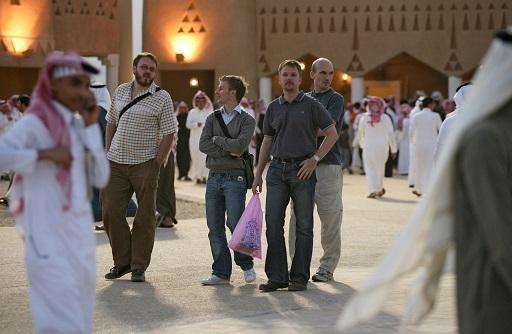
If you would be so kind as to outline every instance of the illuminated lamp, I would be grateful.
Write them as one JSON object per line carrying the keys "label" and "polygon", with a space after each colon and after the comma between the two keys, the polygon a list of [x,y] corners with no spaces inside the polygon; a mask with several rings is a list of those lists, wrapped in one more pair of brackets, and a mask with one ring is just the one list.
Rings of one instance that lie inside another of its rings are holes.
{"label": "illuminated lamp", "polygon": [[194,77],[190,79],[189,83],[191,87],[198,87],[199,83],[198,79]]}

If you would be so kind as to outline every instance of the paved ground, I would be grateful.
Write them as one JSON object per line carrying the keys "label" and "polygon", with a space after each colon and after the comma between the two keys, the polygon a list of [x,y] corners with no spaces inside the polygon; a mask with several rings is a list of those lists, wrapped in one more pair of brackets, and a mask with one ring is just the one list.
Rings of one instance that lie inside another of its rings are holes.
{"label": "paved ground", "polygon": [[[105,235],[97,231],[97,302],[95,316],[95,332],[102,333],[150,332],[167,333],[261,333],[271,331],[283,333],[334,333],[336,321],[347,300],[362,283],[408,218],[417,201],[402,178],[385,179],[386,197],[379,200],[366,199],[366,179],[362,176],[346,175],[344,182],[344,208],[342,258],[333,282],[326,284],[310,283],[308,291],[296,293],[284,291],[264,294],[257,291],[257,284],[265,281],[263,261],[256,260],[255,268],[259,276],[256,284],[244,284],[241,270],[235,268],[231,285],[219,287],[202,287],[198,281],[210,273],[211,257],[204,218],[181,220],[176,229],[158,229],[152,263],[146,274],[147,283],[131,283],[128,278],[115,281],[105,281],[102,276],[111,266],[110,248]],[[28,333],[32,328],[23,258],[23,245],[16,235],[15,228],[5,224],[7,218],[0,213],[0,236],[0,324],[2,333]],[[384,311],[371,322],[355,329],[349,333],[396,333],[402,330],[406,333],[456,333],[453,288],[453,277],[444,277],[439,301],[432,315],[420,327],[400,329],[400,320],[406,296],[406,289],[412,278],[406,278],[391,295]],[[204,186],[177,181],[176,190],[179,198],[204,203]],[[311,271],[316,269],[321,252],[320,240],[316,237]],[[195,207],[198,217],[202,217],[200,205]],[[319,224],[315,225],[315,233],[319,237]],[[0,193],[6,185],[1,182]]]}

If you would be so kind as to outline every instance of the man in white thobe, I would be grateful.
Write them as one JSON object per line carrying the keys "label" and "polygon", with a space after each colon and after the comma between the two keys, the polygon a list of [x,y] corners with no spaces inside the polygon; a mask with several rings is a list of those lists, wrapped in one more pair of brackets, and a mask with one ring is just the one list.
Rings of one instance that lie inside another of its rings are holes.
{"label": "man in white thobe", "polygon": [[205,93],[201,91],[198,91],[193,98],[193,109],[189,111],[186,123],[186,127],[190,130],[189,146],[191,155],[191,175],[192,179],[196,179],[196,184],[206,184],[206,179],[208,175],[208,170],[206,167],[206,155],[199,150],[199,143],[201,135],[206,119],[211,112],[213,112],[213,105],[211,101]]}
{"label": "man in white thobe", "polygon": [[439,131],[439,136],[438,134],[435,150],[434,159],[436,162],[440,154],[440,151],[445,144],[449,134],[453,130],[451,130],[456,121],[458,113],[463,112],[464,105],[473,86],[469,83],[465,83],[457,88],[454,96],[454,100],[456,105],[456,110],[449,114],[443,122]]}
{"label": "man in white thobe", "polygon": [[361,117],[358,128],[358,135],[360,144],[363,149],[363,161],[368,183],[369,198],[375,198],[383,196],[385,192],[383,185],[385,166],[390,150],[393,157],[396,156],[397,148],[391,118],[384,113],[385,103],[380,97],[369,96],[368,99],[367,112]]}
{"label": "man in white thobe", "polygon": [[418,196],[421,196],[427,188],[433,165],[434,154],[438,132],[442,123],[441,118],[438,114],[433,112],[431,108],[433,107],[434,103],[433,99],[429,97],[425,97],[422,102],[423,109],[412,116],[409,131],[409,137],[410,141],[414,146],[414,158],[415,180],[413,193]]}
{"label": "man in white thobe", "polygon": [[109,176],[109,166],[103,150],[100,129],[97,123],[98,111],[93,97],[89,90],[89,74],[98,72],[75,53],[54,52],[47,58],[34,91],[32,103],[25,116],[0,138],[0,169],[9,168],[17,172],[10,198],[10,210],[15,215],[17,227],[25,243],[25,259],[30,290],[32,314],[36,333],[92,333],[95,296],[95,240],[91,225],[93,221],[88,192],[92,185],[102,187],[107,183]]}
{"label": "man in white thobe", "polygon": [[[416,163],[414,160],[414,155],[415,145],[408,138],[409,144],[409,162],[408,177],[408,181],[409,187],[413,187],[415,182],[416,168]],[[407,136],[409,136],[410,130],[410,122],[412,118],[417,112],[421,111],[422,107],[423,96],[421,96],[416,100],[414,108],[411,111],[409,117],[408,132]]]}

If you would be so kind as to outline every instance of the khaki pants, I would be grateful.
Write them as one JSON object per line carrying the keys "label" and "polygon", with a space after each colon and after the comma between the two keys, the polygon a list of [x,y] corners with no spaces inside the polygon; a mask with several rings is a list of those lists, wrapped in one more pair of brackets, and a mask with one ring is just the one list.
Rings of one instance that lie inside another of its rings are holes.
{"label": "khaki pants", "polygon": [[[155,200],[159,170],[159,166],[154,158],[143,163],[135,165],[128,165],[111,162],[111,176],[108,185],[101,193],[103,219],[105,230],[108,236],[112,250],[114,265],[118,266],[131,265],[131,270],[145,270],[149,265],[155,237]],[[125,217],[128,204],[135,191],[138,207],[133,223],[133,227],[131,231]]]}
{"label": "khaki pants", "polygon": [[[341,253],[341,229],[343,210],[342,197],[343,174],[341,165],[335,165],[319,164],[316,170],[316,175],[317,181],[315,191],[315,202],[321,223],[321,242],[324,253],[320,260],[319,270],[322,269],[327,271],[333,273],[338,264]],[[289,230],[289,253],[292,260],[295,252],[295,240],[296,236],[295,225],[295,216],[292,202]]]}

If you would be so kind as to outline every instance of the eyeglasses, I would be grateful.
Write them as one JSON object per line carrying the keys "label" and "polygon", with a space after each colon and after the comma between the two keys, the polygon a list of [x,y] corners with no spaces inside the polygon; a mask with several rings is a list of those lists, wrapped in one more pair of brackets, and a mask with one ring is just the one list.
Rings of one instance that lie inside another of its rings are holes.
{"label": "eyeglasses", "polygon": [[156,71],[156,67],[145,65],[142,65],[138,66],[141,70],[146,71],[154,72]]}

